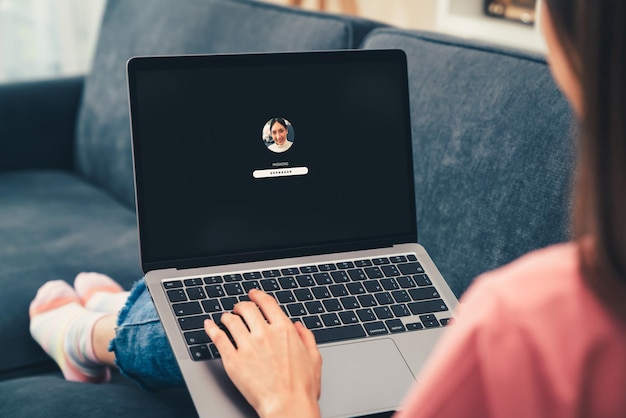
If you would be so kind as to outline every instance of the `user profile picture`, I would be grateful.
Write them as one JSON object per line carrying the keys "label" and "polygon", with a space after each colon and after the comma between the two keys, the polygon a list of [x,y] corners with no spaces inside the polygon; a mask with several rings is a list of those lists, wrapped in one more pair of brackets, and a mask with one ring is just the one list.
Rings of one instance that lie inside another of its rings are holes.
{"label": "user profile picture", "polygon": [[280,117],[274,117],[265,123],[262,133],[262,138],[265,145],[270,151],[277,153],[281,153],[290,149],[293,144],[295,135],[293,126],[287,119]]}

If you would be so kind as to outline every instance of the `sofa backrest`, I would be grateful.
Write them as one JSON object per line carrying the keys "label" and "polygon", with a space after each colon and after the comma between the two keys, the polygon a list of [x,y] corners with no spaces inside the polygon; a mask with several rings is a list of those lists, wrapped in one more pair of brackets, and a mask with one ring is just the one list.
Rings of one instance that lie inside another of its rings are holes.
{"label": "sofa backrest", "polygon": [[313,50],[357,48],[366,34],[372,29],[383,24],[353,17],[332,15],[294,9],[248,0],[109,0],[105,11],[91,72],[86,79],[82,102],[77,123],[75,160],[77,171],[90,181],[104,188],[129,207],[134,207],[134,194],[125,66],[127,59],[137,55],[153,55]]}
{"label": "sofa backrest", "polygon": [[368,35],[362,45],[366,48],[399,48],[407,53],[408,63],[419,242],[423,244],[457,295],[463,292],[476,275],[506,263],[528,251],[568,239],[570,180],[573,163],[573,120],[568,104],[553,82],[545,60],[541,57],[432,34],[391,29],[377,29]]}

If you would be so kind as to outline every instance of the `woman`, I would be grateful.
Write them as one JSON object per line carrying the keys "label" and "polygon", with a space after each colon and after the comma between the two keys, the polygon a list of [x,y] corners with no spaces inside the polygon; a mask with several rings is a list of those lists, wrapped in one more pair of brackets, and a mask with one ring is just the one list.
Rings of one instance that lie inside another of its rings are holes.
{"label": "woman", "polygon": [[[456,322],[439,344],[398,416],[554,417],[587,416],[599,417],[626,416],[626,218],[626,24],[626,3],[622,0],[543,0],[542,21],[552,74],[580,119],[582,131],[575,214],[575,242],[546,249],[526,256],[508,266],[479,278],[463,297]],[[205,329],[220,351],[227,373],[261,417],[300,416],[318,416],[317,401],[320,391],[320,357],[310,332],[302,327],[291,328],[271,297],[255,291],[250,296],[263,313],[251,302],[238,304],[232,313],[221,318],[237,342],[237,350],[214,323],[207,322]]]}
{"label": "woman", "polygon": [[[588,416],[599,417],[626,416],[626,365],[626,207],[626,130],[624,112],[626,61],[626,4],[621,0],[543,0],[542,23],[553,75],[581,121],[581,130],[574,241],[532,253],[503,268],[480,277],[463,296],[455,323],[449,327],[398,416],[555,417]],[[148,294],[138,286],[129,297],[113,280],[97,274],[78,275],[74,289],[59,280],[42,286],[31,306],[31,334],[56,361],[69,380],[103,381],[108,378],[108,365],[126,362],[121,345],[127,332],[145,335],[145,345],[133,350],[148,350],[165,365],[143,364],[134,369],[143,371],[142,383],[149,388],[167,381],[176,384],[177,370],[171,370],[167,380],[154,374],[176,363],[168,355],[169,350],[152,340],[150,326],[158,326],[158,317],[142,317],[142,306],[150,305]],[[227,373],[261,417],[319,417],[321,358],[311,332],[286,318],[272,297],[260,291],[251,291],[250,301],[237,304],[233,313],[221,317],[237,344],[236,349],[223,331],[208,320],[204,327],[221,354]],[[142,320],[139,328],[125,325],[129,311]],[[124,304],[116,335],[117,310]],[[107,350],[111,340],[113,352]]]}

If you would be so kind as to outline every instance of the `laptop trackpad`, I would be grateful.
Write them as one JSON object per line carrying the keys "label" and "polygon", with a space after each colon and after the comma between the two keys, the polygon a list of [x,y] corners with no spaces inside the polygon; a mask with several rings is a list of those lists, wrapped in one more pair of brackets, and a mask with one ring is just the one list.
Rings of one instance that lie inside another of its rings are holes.
{"label": "laptop trackpad", "polygon": [[322,379],[322,391],[320,401],[320,406],[323,417],[336,417],[360,415],[397,409],[404,398],[408,390],[416,380],[392,339],[387,338],[370,341],[363,341],[327,347],[319,347],[323,358]]}

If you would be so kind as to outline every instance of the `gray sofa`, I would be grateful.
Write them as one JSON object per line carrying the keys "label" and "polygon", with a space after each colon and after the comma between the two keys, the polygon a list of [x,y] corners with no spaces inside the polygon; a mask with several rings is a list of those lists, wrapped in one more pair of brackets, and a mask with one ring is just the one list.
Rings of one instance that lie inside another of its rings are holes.
{"label": "gray sofa", "polygon": [[367,48],[401,48],[408,55],[419,238],[459,297],[477,274],[505,263],[530,250],[568,239],[570,174],[573,166],[572,117],[566,102],[554,85],[544,58],[435,34],[404,30],[353,17],[315,13],[246,0],[108,0],[91,73],[81,77],[0,86],[0,305],[3,314],[0,318],[0,416],[195,416],[194,409],[184,388],[148,394],[117,374],[110,385],[94,385],[66,382],[54,364],[29,336],[28,306],[39,286],[49,279],[64,279],[71,283],[81,270],[107,273],[128,288],[142,275],[139,264],[124,63],[132,55]]}

